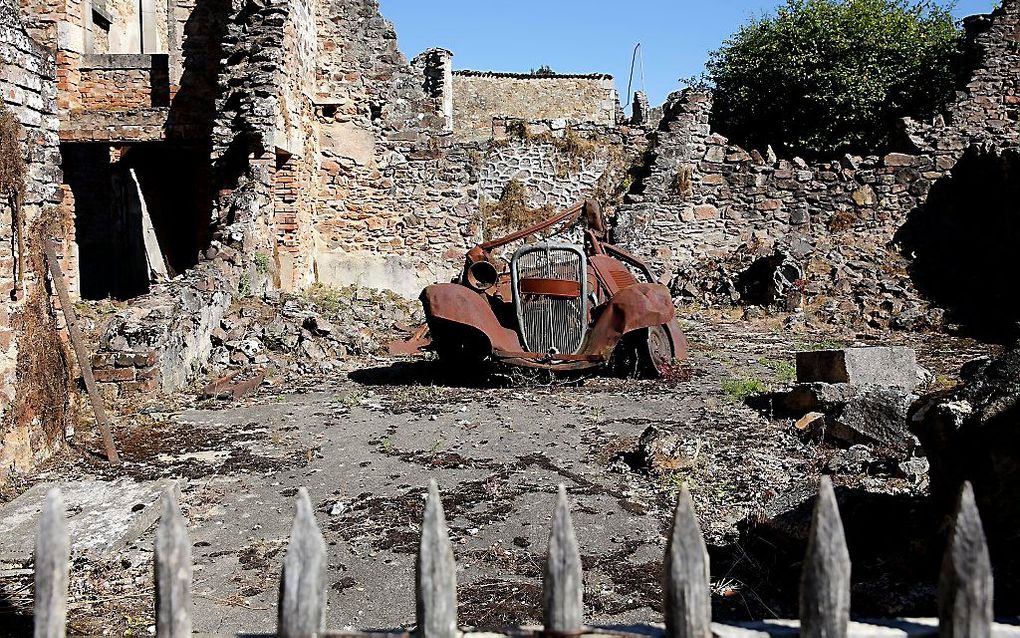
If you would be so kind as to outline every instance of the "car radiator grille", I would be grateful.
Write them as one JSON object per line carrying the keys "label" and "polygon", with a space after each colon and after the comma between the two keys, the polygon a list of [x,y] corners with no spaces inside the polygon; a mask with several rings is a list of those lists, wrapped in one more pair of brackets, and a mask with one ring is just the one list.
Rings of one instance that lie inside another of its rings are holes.
{"label": "car radiator grille", "polygon": [[[524,343],[528,351],[543,353],[554,351],[561,354],[576,354],[583,344],[587,330],[587,294],[586,259],[582,249],[571,245],[539,244],[522,247],[514,256],[512,266],[516,310]],[[579,294],[575,297],[522,293],[521,282],[528,280],[562,280],[576,283]]]}

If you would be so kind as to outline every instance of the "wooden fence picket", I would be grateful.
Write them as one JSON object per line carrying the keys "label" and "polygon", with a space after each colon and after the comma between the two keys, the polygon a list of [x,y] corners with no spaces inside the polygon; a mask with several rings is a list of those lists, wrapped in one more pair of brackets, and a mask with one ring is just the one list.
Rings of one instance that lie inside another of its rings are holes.
{"label": "wooden fence picket", "polygon": [[568,503],[565,486],[561,484],[558,491],[558,496],[553,515],[543,584],[544,624],[546,632],[558,634],[568,634],[581,631],[583,624],[583,586],[581,561]]}
{"label": "wooden fence picket", "polygon": [[939,622],[939,635],[943,638],[988,638],[991,634],[993,615],[993,577],[989,553],[981,519],[976,504],[973,488],[967,481],[962,487],[954,523],[942,565],[938,594]]}
{"label": "wooden fence picket", "polygon": [[850,572],[851,566],[843,528],[833,487],[829,477],[823,477],[813,515],[800,582],[800,635],[805,638],[844,638],[848,632],[850,607]]}
{"label": "wooden fence picket", "polygon": [[710,568],[708,553],[688,489],[685,484],[678,499],[665,555],[663,589],[664,598],[663,605],[667,638],[712,638],[711,623]]}
{"label": "wooden fence picket", "polygon": [[278,637],[283,638],[308,638],[324,631],[328,589],[326,578],[328,560],[325,541],[315,520],[310,500],[306,488],[300,488],[297,498],[297,509],[286,554],[280,588],[278,616]]}
{"label": "wooden fence picket", "polygon": [[[783,623],[783,634],[814,638],[872,637],[877,626],[864,623],[850,624],[850,560],[832,481],[824,477],[820,484],[801,573],[800,623]],[[989,552],[971,484],[964,483],[944,559],[938,593],[939,635],[944,638],[988,638],[1016,633],[993,623],[993,580]],[[748,628],[712,626],[709,554],[687,486],[678,495],[663,564],[663,608],[666,638],[702,638],[747,635]],[[308,638],[325,634],[328,562],[326,544],[318,527],[307,491],[300,489],[296,501],[296,510],[280,583],[277,637]],[[415,579],[418,638],[458,638],[456,566],[438,485],[430,480],[424,512]],[[192,635],[192,559],[187,527],[173,490],[161,495],[161,517],[156,532],[154,559],[155,601],[155,633],[160,638],[185,638]],[[565,487],[560,484],[553,513],[543,583],[544,637],[570,638],[584,633],[582,566]],[[65,508],[59,488],[48,491],[36,533],[34,637],[62,638],[66,635],[70,549]],[[752,628],[768,632],[780,624]],[[519,629],[508,635],[524,635]]]}
{"label": "wooden fence picket", "polygon": [[417,635],[421,638],[454,638],[457,634],[456,566],[447,528],[444,511],[436,482],[431,480],[424,513],[419,551],[416,567],[416,601]]}
{"label": "wooden fence picket", "polygon": [[154,559],[156,634],[158,638],[186,638],[192,635],[192,582],[193,570],[191,546],[186,525],[173,490],[168,489],[161,497],[161,517],[156,532]]}
{"label": "wooden fence picket", "polygon": [[69,573],[69,540],[64,502],[59,488],[51,488],[46,495],[37,530],[35,554],[35,589],[34,638],[64,638],[66,629],[67,604]]}

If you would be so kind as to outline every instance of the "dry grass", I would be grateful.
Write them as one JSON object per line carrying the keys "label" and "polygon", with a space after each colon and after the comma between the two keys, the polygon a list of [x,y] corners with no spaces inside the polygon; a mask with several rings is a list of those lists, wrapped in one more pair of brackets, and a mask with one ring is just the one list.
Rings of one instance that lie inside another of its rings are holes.
{"label": "dry grass", "polygon": [[846,231],[854,227],[857,222],[857,217],[851,212],[841,210],[835,212],[830,218],[827,225],[829,231],[835,233]]}
{"label": "dry grass", "polygon": [[[60,339],[55,322],[55,309],[50,301],[51,297],[45,286],[45,264],[41,248],[29,252],[29,267],[33,281],[38,282],[31,287],[23,308],[16,318],[15,327],[20,334],[18,342],[17,382],[18,392],[15,419],[18,424],[39,423],[48,442],[62,438],[70,401],[72,368],[66,344]],[[47,237],[48,224],[54,222],[52,212],[32,225],[31,236],[33,245],[40,246]]]}
{"label": "dry grass", "polygon": [[572,162],[578,165],[583,161],[591,161],[601,152],[608,150],[608,145],[596,138],[590,138],[583,135],[572,126],[567,126],[562,136],[556,136],[550,132],[532,133],[528,130],[527,124],[519,119],[508,122],[507,129],[507,138],[549,145],[553,147]]}
{"label": "dry grass", "polygon": [[486,240],[492,239],[496,234],[525,228],[541,221],[553,215],[555,211],[551,206],[547,205],[535,208],[529,206],[527,189],[518,179],[511,179],[505,187],[498,202],[483,201],[480,207],[481,216],[483,225],[483,235]]}
{"label": "dry grass", "polygon": [[0,102],[0,195],[12,198],[19,202],[24,192],[26,168],[25,153],[19,141],[25,135],[21,125],[4,103]]}

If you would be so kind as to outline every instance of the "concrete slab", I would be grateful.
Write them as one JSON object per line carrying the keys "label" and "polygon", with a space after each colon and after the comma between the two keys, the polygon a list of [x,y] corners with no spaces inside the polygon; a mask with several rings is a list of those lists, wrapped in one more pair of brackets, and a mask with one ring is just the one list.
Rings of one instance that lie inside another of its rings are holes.
{"label": "concrete slab", "polygon": [[32,562],[38,519],[47,491],[58,484],[65,500],[72,555],[81,553],[93,556],[116,553],[135,540],[159,519],[159,496],[167,489],[180,490],[176,480],[137,482],[128,479],[114,481],[82,481],[38,484],[13,501],[0,508],[0,568],[18,567]]}
{"label": "concrete slab", "polygon": [[918,365],[915,350],[905,347],[865,347],[804,352],[797,353],[797,379],[799,383],[844,383],[854,385],[871,385],[897,387],[912,391],[919,383]]}

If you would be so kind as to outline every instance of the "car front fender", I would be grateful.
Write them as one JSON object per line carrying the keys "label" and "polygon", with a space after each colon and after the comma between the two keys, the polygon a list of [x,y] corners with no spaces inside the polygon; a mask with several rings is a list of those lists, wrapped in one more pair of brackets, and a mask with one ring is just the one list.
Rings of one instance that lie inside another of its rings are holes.
{"label": "car front fender", "polygon": [[520,351],[522,347],[516,332],[506,328],[500,324],[485,296],[460,284],[449,283],[432,285],[424,289],[420,297],[427,318],[431,326],[436,320],[454,324],[478,331],[487,338],[492,349],[508,351]]}
{"label": "car front fender", "polygon": [[675,310],[669,289],[660,284],[640,283],[626,287],[613,296],[599,315],[592,327],[588,343],[585,351],[592,354],[597,354],[608,357],[623,336],[637,330],[663,325],[667,326],[674,345],[674,355],[680,357],[685,353],[678,342],[682,335],[676,336],[672,328],[675,324]]}

